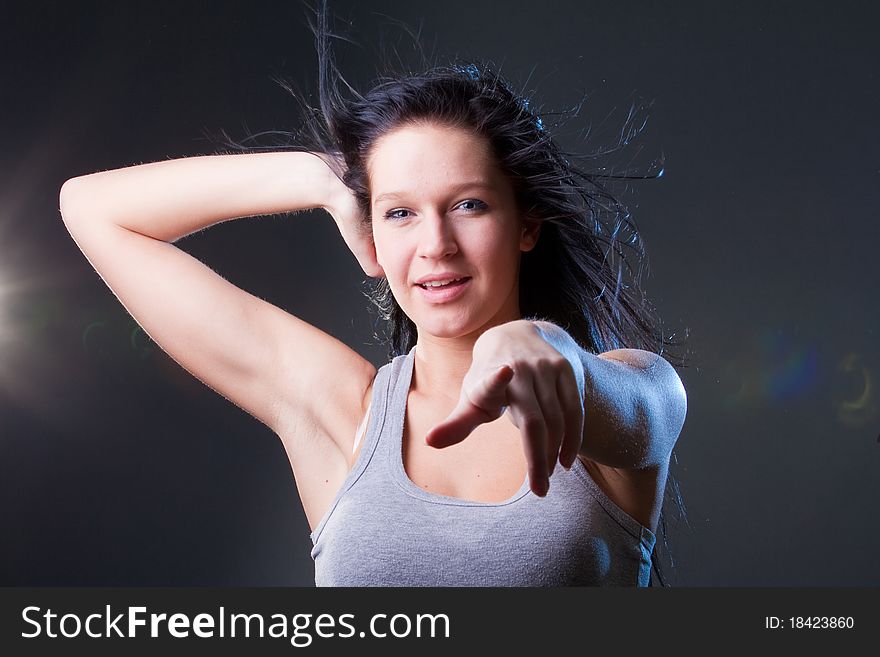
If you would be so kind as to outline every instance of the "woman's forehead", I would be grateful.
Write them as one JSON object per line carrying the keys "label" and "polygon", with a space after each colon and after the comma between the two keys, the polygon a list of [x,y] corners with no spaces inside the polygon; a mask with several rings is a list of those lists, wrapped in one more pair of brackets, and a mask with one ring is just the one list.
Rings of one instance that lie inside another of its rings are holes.
{"label": "woman's forehead", "polygon": [[493,164],[488,142],[485,138],[466,129],[431,125],[399,127],[377,139],[368,157],[367,164],[373,175],[380,176],[385,173],[393,173],[414,168],[435,168],[453,165],[456,169],[472,172],[488,168]]}
{"label": "woman's forehead", "polygon": [[505,185],[505,179],[495,162],[485,139],[465,129],[426,127],[419,126],[398,129],[378,140],[367,162],[371,190],[376,201],[388,199],[428,188],[442,188],[451,192],[467,186],[491,190]]}

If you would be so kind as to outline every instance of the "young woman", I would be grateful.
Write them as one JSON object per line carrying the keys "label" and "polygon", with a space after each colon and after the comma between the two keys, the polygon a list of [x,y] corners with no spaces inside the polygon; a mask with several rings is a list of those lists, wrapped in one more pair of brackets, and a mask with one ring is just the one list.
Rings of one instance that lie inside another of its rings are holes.
{"label": "young woman", "polygon": [[[311,530],[317,585],[456,586],[647,585],[672,449],[684,423],[687,396],[672,365],[659,355],[665,345],[622,277],[618,225],[610,233],[602,218],[610,198],[595,177],[584,176],[564,158],[526,102],[486,66],[435,67],[422,75],[390,78],[349,102],[336,90],[323,8],[317,28],[324,127],[309,122],[314,143],[284,151],[215,155],[152,163],[72,178],[61,189],[61,211],[68,230],[88,260],[150,337],[189,372],[271,428],[284,444]],[[377,369],[357,352],[309,324],[236,287],[172,244],[183,236],[228,219],[314,208],[327,210],[365,272],[379,282],[375,299],[390,327],[392,361]]]}

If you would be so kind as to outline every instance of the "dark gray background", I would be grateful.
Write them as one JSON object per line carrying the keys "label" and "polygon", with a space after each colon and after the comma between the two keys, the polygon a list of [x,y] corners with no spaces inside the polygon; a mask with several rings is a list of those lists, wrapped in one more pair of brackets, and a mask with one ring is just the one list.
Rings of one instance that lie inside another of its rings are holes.
{"label": "dark gray background", "polygon": [[[689,415],[677,447],[678,475],[690,524],[670,516],[671,583],[682,586],[879,585],[877,508],[880,453],[877,226],[880,183],[876,18],[872,3],[777,3],[510,2],[449,0],[442,2],[336,2],[332,5],[361,45],[340,50],[341,68],[362,88],[372,77],[378,39],[399,45],[405,59],[413,50],[376,12],[389,14],[421,31],[427,51],[490,58],[541,107],[558,110],[589,98],[561,137],[569,149],[592,120],[594,147],[612,139],[634,97],[654,102],[644,134],[620,162],[645,166],[665,152],[666,176],[631,185],[626,197],[650,251],[651,269],[643,284],[669,328],[689,331],[696,364],[680,371],[689,394]],[[0,515],[0,585],[311,585],[313,576],[308,530],[283,447],[268,429],[191,377],[146,339],[68,237],[57,210],[57,192],[65,179],[94,171],[212,151],[203,131],[225,129],[239,139],[249,131],[294,128],[296,107],[270,77],[281,74],[313,90],[315,57],[302,3],[288,2],[21,3],[5,12],[0,31],[3,145],[0,154]],[[237,284],[341,338],[380,366],[386,351],[375,343],[360,272],[327,214],[237,220],[185,239],[179,245]]]}

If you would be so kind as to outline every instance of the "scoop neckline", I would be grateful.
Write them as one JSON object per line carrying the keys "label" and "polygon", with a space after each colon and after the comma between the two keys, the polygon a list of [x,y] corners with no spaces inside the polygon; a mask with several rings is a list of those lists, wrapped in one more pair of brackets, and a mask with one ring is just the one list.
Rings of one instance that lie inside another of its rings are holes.
{"label": "scoop neckline", "polygon": [[416,345],[413,346],[405,357],[394,393],[398,396],[398,407],[402,409],[399,415],[399,421],[395,423],[395,440],[391,445],[390,454],[393,461],[393,470],[396,483],[409,495],[431,503],[461,506],[488,507],[503,507],[514,503],[526,496],[530,492],[528,472],[520,488],[509,498],[499,502],[487,502],[472,500],[440,494],[427,491],[415,484],[409,477],[405,470],[403,459],[403,433],[405,424],[407,405],[413,375]]}

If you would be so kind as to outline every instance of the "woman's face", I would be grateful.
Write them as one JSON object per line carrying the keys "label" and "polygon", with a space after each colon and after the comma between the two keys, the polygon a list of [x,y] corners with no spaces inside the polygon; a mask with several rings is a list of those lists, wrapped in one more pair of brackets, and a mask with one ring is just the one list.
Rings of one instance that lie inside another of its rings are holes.
{"label": "woman's face", "polygon": [[[492,326],[520,318],[518,299],[518,274],[521,253],[535,247],[539,224],[521,221],[510,182],[496,166],[487,141],[464,129],[434,124],[399,127],[376,141],[367,161],[370,182],[372,227],[377,256],[396,300],[420,331],[439,337],[458,337],[485,330]],[[461,282],[431,289],[420,284],[425,278],[464,278]]]}

